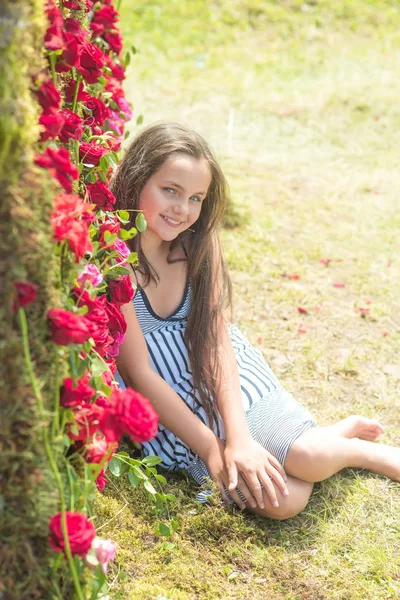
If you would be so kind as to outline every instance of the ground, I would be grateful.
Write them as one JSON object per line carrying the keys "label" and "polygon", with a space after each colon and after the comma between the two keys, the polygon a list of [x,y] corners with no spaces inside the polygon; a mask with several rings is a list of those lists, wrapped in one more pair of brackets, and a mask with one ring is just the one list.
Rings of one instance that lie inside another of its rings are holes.
{"label": "ground", "polygon": [[[400,56],[400,5],[396,2],[349,0],[342,2],[203,1],[123,0],[121,7],[126,50],[133,44],[140,51],[133,56],[125,88],[137,116],[143,112],[145,125],[161,119],[180,121],[200,131],[213,145],[229,181],[236,215],[221,235],[234,286],[234,317],[253,344],[259,347],[287,388],[312,411],[322,426],[356,412],[379,419],[385,427],[384,442],[400,446],[399,346],[400,336],[399,184],[400,110],[398,100],[398,67]],[[126,599],[211,600],[215,599],[362,600],[394,600],[400,597],[400,486],[376,475],[348,470],[315,487],[310,504],[301,515],[284,523],[264,520],[215,505],[201,506],[195,503],[196,486],[181,476],[169,477],[165,489],[177,495],[169,510],[179,523],[179,530],[168,542],[153,533],[157,519],[145,501],[146,492],[131,490],[127,482],[112,478],[107,493],[97,504],[97,524],[103,524],[102,536],[109,535],[120,544],[116,565],[110,576],[113,597]]]}

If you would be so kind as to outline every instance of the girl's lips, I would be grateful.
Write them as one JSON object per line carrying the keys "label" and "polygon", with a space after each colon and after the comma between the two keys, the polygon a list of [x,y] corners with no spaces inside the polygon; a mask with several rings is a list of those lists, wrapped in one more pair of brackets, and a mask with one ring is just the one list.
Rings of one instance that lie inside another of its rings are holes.
{"label": "girl's lips", "polygon": [[162,215],[162,214],[160,215],[163,219],[169,226],[177,228],[181,226],[183,222],[184,221],[180,221],[173,219],[170,217],[166,215]]}

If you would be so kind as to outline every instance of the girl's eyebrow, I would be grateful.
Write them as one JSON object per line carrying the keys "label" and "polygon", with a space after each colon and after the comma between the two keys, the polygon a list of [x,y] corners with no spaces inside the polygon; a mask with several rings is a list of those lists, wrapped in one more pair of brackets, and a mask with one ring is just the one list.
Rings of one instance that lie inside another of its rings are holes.
{"label": "girl's eyebrow", "polygon": [[[184,188],[179,184],[175,182],[171,181],[166,181],[166,183],[173,185],[178,188],[184,191]],[[205,196],[205,192],[196,192],[196,194]]]}

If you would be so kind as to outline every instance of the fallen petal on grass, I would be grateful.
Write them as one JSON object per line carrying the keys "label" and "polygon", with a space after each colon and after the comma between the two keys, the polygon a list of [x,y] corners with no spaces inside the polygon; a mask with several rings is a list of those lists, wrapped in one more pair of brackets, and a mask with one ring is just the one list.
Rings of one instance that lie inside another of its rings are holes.
{"label": "fallen petal on grass", "polygon": [[308,314],[308,310],[304,307],[302,306],[298,306],[297,309],[298,312],[302,314]]}
{"label": "fallen petal on grass", "polygon": [[299,334],[303,334],[307,333],[307,329],[305,325],[303,324],[299,326],[298,331]]}
{"label": "fallen petal on grass", "polygon": [[345,283],[343,282],[333,282],[333,284],[332,285],[337,288],[341,288],[345,287]]}
{"label": "fallen petal on grass", "polygon": [[332,263],[332,259],[330,258],[323,258],[319,259],[319,261],[320,263],[326,265],[324,266],[328,266],[331,261]]}
{"label": "fallen petal on grass", "polygon": [[287,274],[289,275],[287,276],[289,280],[298,280],[300,279],[300,275],[295,273],[291,274]]}

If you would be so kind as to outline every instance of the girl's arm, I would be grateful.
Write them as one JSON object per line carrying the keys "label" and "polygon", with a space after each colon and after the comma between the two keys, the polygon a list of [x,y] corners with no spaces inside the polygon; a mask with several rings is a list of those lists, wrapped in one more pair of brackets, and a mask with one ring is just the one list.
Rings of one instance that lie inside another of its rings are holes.
{"label": "girl's arm", "polygon": [[117,361],[118,369],[127,385],[135,389],[148,398],[158,414],[161,424],[171,431],[203,459],[207,457],[211,447],[215,447],[217,443],[215,434],[192,412],[175,392],[152,368],[149,360],[147,346],[135,313],[134,306],[130,303],[123,306],[122,310],[127,323],[127,330],[125,340],[121,346]]}
{"label": "girl's arm", "polygon": [[[226,436],[225,462],[229,475],[229,491],[233,490],[238,486],[252,505],[252,500],[247,489],[251,491],[259,506],[264,509],[263,495],[260,486],[261,482],[272,503],[277,506],[277,499],[276,492],[271,480],[271,477],[286,496],[287,488],[284,480],[286,476],[284,470],[278,461],[266,450],[252,439],[249,432],[243,408],[240,380],[235,355],[224,315],[221,314],[218,325],[218,333],[219,343],[218,352],[219,376],[217,384],[217,404],[224,424]],[[221,282],[221,256],[219,242],[216,237],[214,242],[215,254],[215,266],[214,270],[215,280],[214,289],[217,296]]]}

